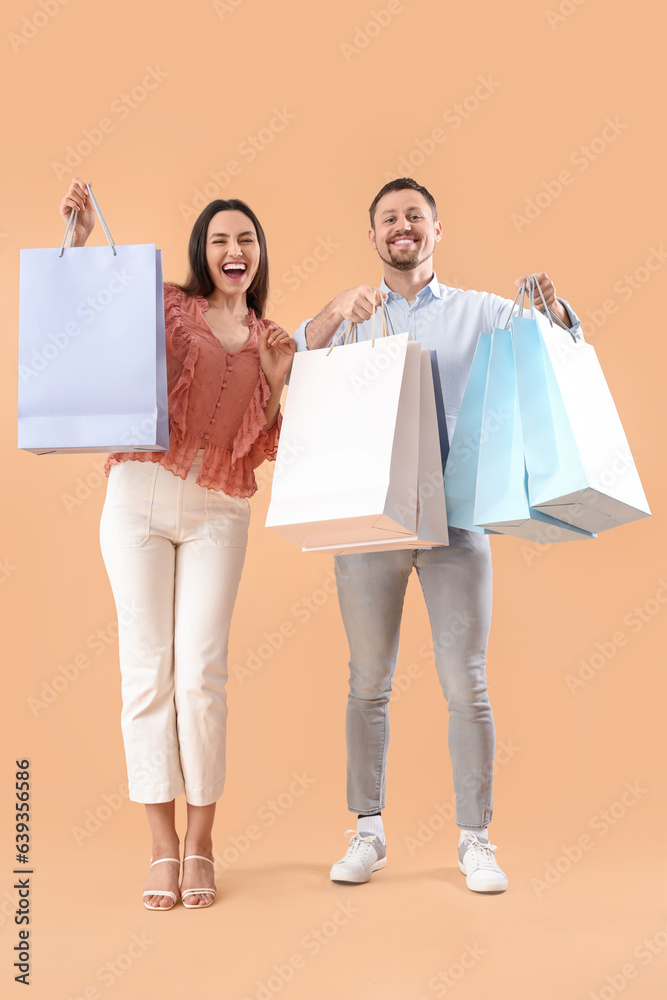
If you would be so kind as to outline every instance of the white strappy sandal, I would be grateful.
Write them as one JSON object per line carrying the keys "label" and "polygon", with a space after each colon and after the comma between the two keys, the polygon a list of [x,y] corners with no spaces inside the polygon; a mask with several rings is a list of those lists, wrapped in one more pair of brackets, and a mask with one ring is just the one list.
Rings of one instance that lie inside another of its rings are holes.
{"label": "white strappy sandal", "polygon": [[[175,905],[178,900],[178,896],[171,891],[165,890],[154,889],[144,891],[142,895],[143,904],[147,909],[156,911],[161,910],[168,911]],[[159,896],[169,896],[173,901],[171,906],[165,907],[148,905],[144,900],[145,896]],[[180,869],[180,860],[175,858],[164,858],[153,861],[150,866],[151,868],[160,863],[170,861],[177,863]]]}
{"label": "white strappy sandal", "polygon": [[[193,888],[181,892],[181,897],[182,905],[186,908],[190,908],[197,909],[206,908],[213,903],[216,893],[216,889],[208,888]],[[189,904],[185,902],[186,897],[201,894],[210,894],[213,898],[210,902],[201,904]],[[184,856],[183,862],[193,859],[203,860],[214,865],[214,859],[212,860],[203,856],[195,855]]]}

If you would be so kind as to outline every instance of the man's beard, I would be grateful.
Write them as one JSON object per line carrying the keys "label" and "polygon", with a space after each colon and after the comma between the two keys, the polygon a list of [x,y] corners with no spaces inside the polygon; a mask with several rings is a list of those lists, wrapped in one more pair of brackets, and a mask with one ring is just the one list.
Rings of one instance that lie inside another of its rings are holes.
{"label": "man's beard", "polygon": [[411,258],[395,259],[391,255],[386,259],[378,249],[378,253],[381,259],[392,267],[397,270],[408,271],[416,268],[422,261],[419,254],[419,248]]}

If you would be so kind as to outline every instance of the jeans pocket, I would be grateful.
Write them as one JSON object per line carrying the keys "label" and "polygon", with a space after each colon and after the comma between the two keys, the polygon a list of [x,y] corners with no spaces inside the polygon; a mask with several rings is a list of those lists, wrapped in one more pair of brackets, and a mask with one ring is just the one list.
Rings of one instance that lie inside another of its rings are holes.
{"label": "jeans pocket", "polygon": [[250,505],[247,498],[231,496],[219,490],[205,488],[206,529],[208,538],[217,545],[236,547],[246,547],[247,543],[250,514]]}
{"label": "jeans pocket", "polygon": [[102,545],[125,548],[132,548],[144,546],[150,537],[150,527],[154,493],[159,464],[152,461],[125,460],[110,469],[106,496],[100,523],[100,541]]}

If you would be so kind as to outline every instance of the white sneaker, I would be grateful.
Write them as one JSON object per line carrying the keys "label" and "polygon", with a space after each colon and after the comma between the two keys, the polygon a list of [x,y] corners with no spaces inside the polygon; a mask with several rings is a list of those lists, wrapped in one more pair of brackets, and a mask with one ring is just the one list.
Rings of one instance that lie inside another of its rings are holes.
{"label": "white sneaker", "polygon": [[478,837],[475,833],[468,832],[459,847],[459,868],[466,876],[466,884],[469,889],[479,892],[501,892],[506,890],[508,886],[508,879],[495,860],[494,853],[497,849],[496,845],[491,844],[487,839]]}
{"label": "white sneaker", "polygon": [[354,830],[347,830],[345,835],[351,837],[349,845],[344,857],[337,862],[331,867],[330,876],[332,881],[340,882],[363,883],[369,881],[372,873],[385,867],[387,861],[385,844],[374,834],[359,833]]}

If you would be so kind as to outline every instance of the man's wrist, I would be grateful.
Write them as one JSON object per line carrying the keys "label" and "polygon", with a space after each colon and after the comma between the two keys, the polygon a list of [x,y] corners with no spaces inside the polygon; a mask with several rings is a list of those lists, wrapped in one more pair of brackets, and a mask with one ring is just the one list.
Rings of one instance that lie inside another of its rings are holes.
{"label": "man's wrist", "polygon": [[[316,341],[322,341],[319,345],[320,348],[326,345],[332,338],[343,321],[344,317],[335,307],[336,298],[326,306],[312,319],[308,323],[304,329],[304,333],[307,349],[317,349],[312,342],[313,337]],[[308,333],[310,327],[311,333],[311,342],[308,341]]]}
{"label": "man's wrist", "polygon": [[557,296],[555,306],[552,310],[563,323],[569,328],[571,329],[572,323],[569,311],[562,301]]}

